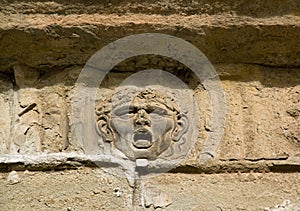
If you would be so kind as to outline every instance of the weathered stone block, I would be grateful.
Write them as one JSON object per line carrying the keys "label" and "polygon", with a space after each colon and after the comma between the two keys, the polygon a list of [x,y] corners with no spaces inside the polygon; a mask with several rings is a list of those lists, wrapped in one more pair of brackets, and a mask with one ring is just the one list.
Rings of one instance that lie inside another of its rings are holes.
{"label": "weathered stone block", "polygon": [[5,154],[9,153],[10,144],[11,140],[11,133],[12,117],[11,98],[13,86],[9,79],[9,77],[5,75],[1,74],[0,75],[0,154]]}
{"label": "weathered stone block", "polygon": [[24,88],[13,92],[14,97],[12,98],[14,114],[12,117],[13,119],[12,132],[11,153],[16,153],[27,154],[36,153],[41,151],[41,143],[40,124],[39,105],[40,107],[39,98],[39,90],[32,88]]}
{"label": "weathered stone block", "polygon": [[[273,69],[256,66],[237,65],[233,66],[217,66],[221,76],[225,94],[227,98],[227,118],[224,137],[219,147],[219,151],[217,157],[225,159],[234,158],[275,158],[283,155],[290,156],[296,155],[300,151],[297,141],[297,134],[296,130],[297,126],[297,117],[292,116],[287,112],[291,112],[296,115],[298,106],[297,102],[300,98],[297,90],[299,90],[300,77],[298,69],[287,71],[283,69]],[[291,106],[295,110],[287,110]]]}
{"label": "weathered stone block", "polygon": [[44,87],[41,91],[41,109],[42,107],[41,115],[42,137],[43,137],[42,148],[43,152],[58,152],[67,149],[68,145],[68,132],[69,134],[68,126],[67,107],[65,89],[61,86],[54,86],[52,87]]}

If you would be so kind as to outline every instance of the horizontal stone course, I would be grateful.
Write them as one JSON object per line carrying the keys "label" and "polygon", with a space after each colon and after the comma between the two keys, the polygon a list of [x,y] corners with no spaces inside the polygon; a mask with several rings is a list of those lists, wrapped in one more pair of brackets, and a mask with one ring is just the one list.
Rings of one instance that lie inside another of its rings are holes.
{"label": "horizontal stone course", "polygon": [[[267,160],[277,159],[282,157],[291,158],[299,155],[299,123],[297,113],[299,105],[299,69],[274,68],[251,65],[220,64],[215,66],[220,77],[227,103],[227,114],[225,128],[225,132],[214,156],[214,161],[225,160],[241,160],[250,159],[254,161],[263,158]],[[4,82],[8,85],[2,87],[3,105],[0,113],[10,116],[10,120],[3,122],[1,137],[2,143],[1,154],[13,154],[17,153],[21,155],[32,154],[39,155],[43,153],[72,152],[82,152],[82,145],[76,137],[72,122],[73,115],[71,109],[73,86],[81,69],[80,65],[45,73],[39,77],[38,82],[36,78],[22,80],[18,77],[14,86],[7,76]],[[188,156],[183,166],[188,166],[192,163],[197,170],[203,146],[210,128],[209,103],[206,93],[197,83],[193,77],[186,81],[194,85],[195,100],[200,110],[200,121],[199,136],[196,144]],[[133,67],[134,63],[129,62],[124,64],[130,71],[112,71],[104,81],[102,89],[113,89],[125,78],[129,76],[132,72],[129,67]],[[149,63],[142,63],[136,68],[141,68]],[[243,170],[243,164],[233,171]],[[21,67],[18,71],[27,71],[26,67]],[[155,61],[162,61],[158,58],[151,58]],[[169,62],[164,61],[162,67]],[[270,169],[266,165],[263,169]],[[245,167],[246,172],[249,167]],[[189,71],[184,69],[180,71]],[[15,88],[19,86],[24,88]]]}
{"label": "horizontal stone course", "polygon": [[204,14],[212,15],[217,14],[231,13],[241,15],[259,17],[280,16],[290,14],[300,15],[300,3],[295,0],[281,0],[277,1],[267,0],[263,1],[257,0],[250,1],[244,0],[237,1],[233,0],[217,0],[213,1],[207,0],[182,0],[172,1],[164,0],[157,2],[151,0],[139,1],[135,0],[111,1],[98,1],[94,0],[90,1],[78,0],[67,1],[63,0],[45,1],[35,0],[31,1],[25,0],[20,1],[10,0],[1,1],[2,6],[0,11],[13,14],[17,13],[34,14],[40,13],[43,14],[60,14],[64,15],[73,14],[92,14],[96,13],[101,14],[108,14],[115,13],[121,15],[131,13],[156,14],[166,15],[175,14],[187,15]]}
{"label": "horizontal stone course", "polygon": [[209,16],[205,15],[187,16],[172,15],[168,16],[136,14],[119,16],[114,14],[110,15],[49,15],[38,14],[34,15],[0,15],[0,71],[9,72],[14,64],[18,63],[43,70],[48,71],[56,67],[65,67],[71,65],[82,65],[97,51],[114,40],[130,35],[140,33],[162,33],[176,36],[190,42],[197,47],[214,63],[241,63],[280,67],[296,67],[300,66],[299,47],[300,22],[299,16],[290,16],[259,18],[231,15],[217,15]]}

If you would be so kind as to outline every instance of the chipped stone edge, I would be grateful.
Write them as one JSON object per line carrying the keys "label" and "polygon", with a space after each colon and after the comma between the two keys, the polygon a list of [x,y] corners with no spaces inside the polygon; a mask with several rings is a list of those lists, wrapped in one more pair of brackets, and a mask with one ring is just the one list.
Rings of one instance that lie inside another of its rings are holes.
{"label": "chipped stone edge", "polygon": [[[90,167],[94,168],[101,167],[105,168],[110,167],[114,168],[117,167],[121,167],[119,163],[115,161],[113,157],[104,155],[89,155],[73,152],[71,153],[56,153],[28,155],[23,155],[19,154],[13,155],[8,154],[6,155],[0,155],[0,172],[9,172],[13,170],[26,170],[41,171],[60,170],[77,169],[81,167]],[[263,158],[257,159],[248,159],[250,158],[242,159],[213,159],[201,164],[196,162],[192,163],[181,164],[169,172],[176,173],[206,173],[208,174],[215,173],[260,172],[300,172],[300,156],[295,156],[293,157]]]}

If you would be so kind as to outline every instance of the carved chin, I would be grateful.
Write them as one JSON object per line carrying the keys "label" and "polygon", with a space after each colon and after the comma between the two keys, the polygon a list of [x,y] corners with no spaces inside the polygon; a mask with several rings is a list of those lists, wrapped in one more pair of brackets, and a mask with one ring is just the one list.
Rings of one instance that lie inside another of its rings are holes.
{"label": "carved chin", "polygon": [[138,132],[133,135],[133,143],[132,143],[135,148],[140,149],[146,149],[150,148],[153,144],[153,140],[152,135],[150,132],[146,131],[141,131],[143,132]]}

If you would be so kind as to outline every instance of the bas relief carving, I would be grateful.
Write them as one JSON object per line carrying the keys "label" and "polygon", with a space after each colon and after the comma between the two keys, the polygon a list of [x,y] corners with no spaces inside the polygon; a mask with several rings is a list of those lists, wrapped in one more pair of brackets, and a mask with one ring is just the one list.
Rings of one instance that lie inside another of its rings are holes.
{"label": "bas relief carving", "polygon": [[105,141],[110,142],[113,147],[121,152],[131,160],[142,159],[147,159],[151,160],[155,159],[172,147],[173,143],[179,141],[184,133],[187,131],[188,125],[187,115],[181,113],[179,108],[174,99],[167,95],[167,94],[157,90],[146,89],[136,94],[131,101],[124,102],[124,97],[130,94],[125,92],[123,98],[117,99],[111,110],[104,110],[102,106],[98,107],[96,113],[98,118],[97,121],[97,125]]}
{"label": "bas relief carving", "polygon": [[170,161],[177,159],[182,159],[187,153],[192,146],[192,141],[191,137],[192,130],[189,119],[193,114],[192,110],[193,104],[185,105],[186,109],[182,110],[179,103],[181,101],[187,102],[187,96],[184,92],[181,97],[175,96],[175,93],[164,87],[152,87],[140,88],[132,86],[127,86],[120,89],[114,93],[97,103],[96,110],[96,126],[102,138],[102,145],[108,145],[110,153],[115,156],[135,162],[140,159],[146,159],[150,162],[156,162],[157,160]]}

